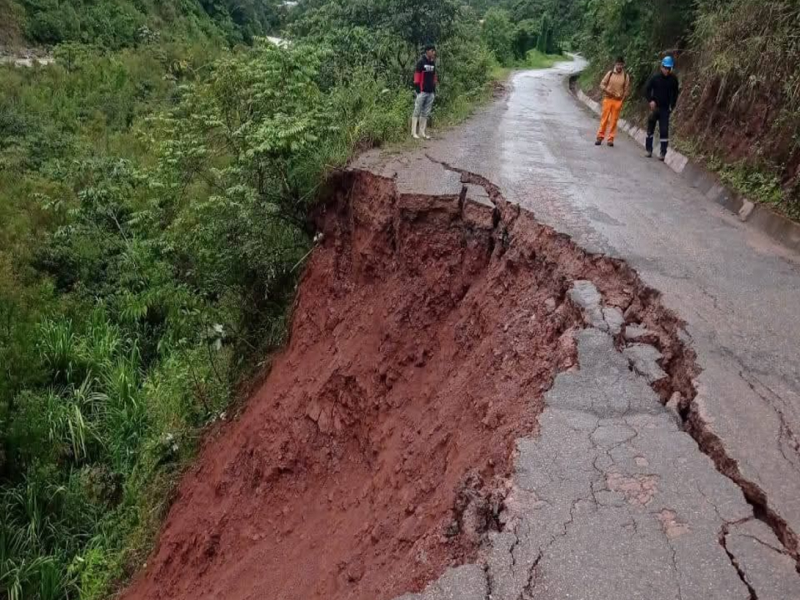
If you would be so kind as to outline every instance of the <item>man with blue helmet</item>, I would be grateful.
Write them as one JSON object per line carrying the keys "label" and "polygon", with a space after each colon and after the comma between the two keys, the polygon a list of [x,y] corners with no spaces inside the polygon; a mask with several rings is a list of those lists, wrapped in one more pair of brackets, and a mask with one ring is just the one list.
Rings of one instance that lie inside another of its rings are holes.
{"label": "man with blue helmet", "polygon": [[669,143],[669,130],[671,114],[675,109],[680,91],[678,79],[673,73],[675,63],[672,56],[668,56],[663,59],[659,73],[652,76],[645,89],[645,96],[649,103],[651,112],[648,121],[648,126],[646,146],[648,158],[652,157],[653,153],[655,126],[659,124],[661,148],[660,160],[665,160]]}

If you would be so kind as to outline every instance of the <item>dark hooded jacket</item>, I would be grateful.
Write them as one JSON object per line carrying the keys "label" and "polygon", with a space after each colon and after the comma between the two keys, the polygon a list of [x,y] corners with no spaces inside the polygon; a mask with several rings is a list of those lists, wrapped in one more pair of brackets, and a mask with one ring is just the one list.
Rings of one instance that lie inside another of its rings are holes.
{"label": "dark hooded jacket", "polygon": [[648,102],[655,101],[658,109],[667,109],[671,111],[675,109],[680,91],[678,78],[672,73],[666,76],[660,71],[650,78],[645,89],[645,96]]}

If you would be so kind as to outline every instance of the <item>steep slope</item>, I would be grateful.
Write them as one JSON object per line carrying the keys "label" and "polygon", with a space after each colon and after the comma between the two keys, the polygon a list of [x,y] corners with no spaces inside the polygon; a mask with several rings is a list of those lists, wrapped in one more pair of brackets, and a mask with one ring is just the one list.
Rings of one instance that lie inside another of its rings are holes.
{"label": "steep slope", "polygon": [[[290,343],[242,414],[209,438],[195,468],[184,478],[153,557],[123,599],[255,598],[377,600],[421,589],[449,566],[474,559],[485,532],[496,528],[518,436],[535,433],[544,395],[557,373],[575,365],[575,333],[582,325],[581,313],[566,296],[575,278],[598,278],[607,301],[656,332],[675,382],[685,382],[684,354],[673,346],[675,322],[623,264],[583,253],[571,243],[504,202],[492,207],[478,186],[464,186],[461,197],[401,195],[392,180],[357,171],[346,176],[318,222],[325,239],[311,260],[296,302]],[[680,383],[665,383],[665,395]]]}
{"label": "steep slope", "polygon": [[251,597],[376,599],[420,588],[449,564],[474,558],[475,548],[497,512],[517,435],[534,429],[543,391],[549,387],[557,370],[569,367],[574,361],[573,331],[580,315],[566,300],[567,282],[547,269],[530,269],[523,256],[505,257],[494,246],[491,208],[478,209],[473,225],[461,218],[458,198],[396,197],[392,181],[357,176],[349,198],[343,197],[323,216],[324,246],[316,252],[299,292],[290,344],[243,415],[207,444],[197,467],[183,482],[154,559],[125,598],[247,598]]}

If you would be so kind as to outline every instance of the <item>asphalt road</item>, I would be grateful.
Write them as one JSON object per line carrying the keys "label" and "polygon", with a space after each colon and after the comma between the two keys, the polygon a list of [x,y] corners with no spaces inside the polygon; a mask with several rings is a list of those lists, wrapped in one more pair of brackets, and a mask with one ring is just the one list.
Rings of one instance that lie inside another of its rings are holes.
{"label": "asphalt road", "polygon": [[[481,111],[466,124],[399,158],[364,157],[364,164],[385,174],[397,173],[400,184],[419,192],[436,192],[438,184],[417,171],[424,155],[481,175],[498,185],[505,198],[533,212],[539,220],[568,235],[586,249],[627,260],[647,284],[662,292],[664,304],[683,319],[701,368],[695,405],[708,430],[718,436],[731,463],[771,515],[771,524],[781,520],[791,540],[800,530],[800,408],[800,260],[711,203],[660,162],[645,159],[641,147],[621,133],[615,148],[593,146],[597,120],[567,92],[566,75],[582,66],[578,60],[549,70],[516,73],[508,97]],[[592,328],[581,336],[581,372],[560,376],[551,392],[538,438],[519,441],[520,457],[505,531],[494,536],[484,564],[451,571],[419,597],[428,600],[454,598],[635,599],[800,599],[800,584],[794,562],[774,534],[746,502],[740,488],[721,474],[662,406],[642,378],[631,372],[607,335]]]}

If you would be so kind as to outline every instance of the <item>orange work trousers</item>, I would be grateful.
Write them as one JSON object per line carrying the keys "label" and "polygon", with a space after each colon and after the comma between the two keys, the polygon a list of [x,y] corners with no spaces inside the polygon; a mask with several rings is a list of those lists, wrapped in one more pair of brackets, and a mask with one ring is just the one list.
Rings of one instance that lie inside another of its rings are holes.
{"label": "orange work trousers", "polygon": [[603,107],[600,127],[597,134],[597,139],[604,139],[608,129],[608,139],[611,143],[615,140],[619,118],[623,104],[623,100],[606,97],[603,102]]}

